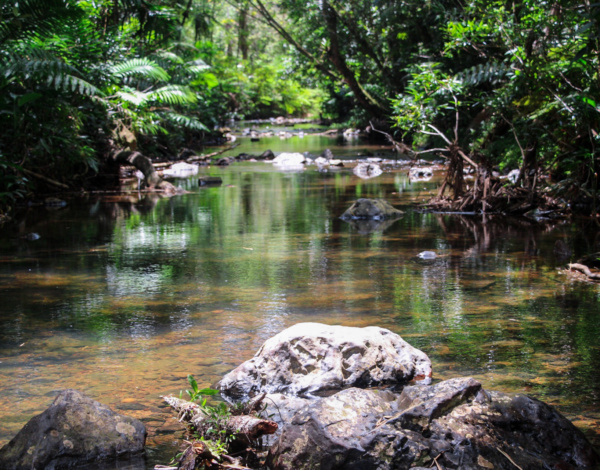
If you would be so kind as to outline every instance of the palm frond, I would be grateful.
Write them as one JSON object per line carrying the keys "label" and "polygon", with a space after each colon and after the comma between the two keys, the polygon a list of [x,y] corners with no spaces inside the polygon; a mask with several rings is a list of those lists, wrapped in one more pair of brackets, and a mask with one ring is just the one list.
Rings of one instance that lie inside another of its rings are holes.
{"label": "palm frond", "polygon": [[189,128],[187,129],[202,131],[208,131],[207,127],[195,117],[187,116],[177,113],[173,112],[165,113],[165,118],[172,123],[180,127]]}
{"label": "palm frond", "polygon": [[58,30],[60,26],[84,14],[75,0],[19,0],[19,2],[1,2],[0,9],[0,16],[2,20],[0,24],[0,45],[6,41],[18,39],[34,35],[48,35]]}
{"label": "palm frond", "polygon": [[121,100],[132,104],[136,106],[140,106],[144,104],[148,101],[148,94],[128,87],[124,87],[124,88],[117,92],[116,94]]}
{"label": "palm frond", "polygon": [[184,60],[178,55],[172,52],[163,50],[159,50],[153,55],[155,55],[160,59],[162,59],[170,63],[176,64],[178,65],[182,65],[184,64]]}
{"label": "palm frond", "polygon": [[194,92],[188,86],[174,85],[168,85],[148,93],[148,99],[154,101],[165,104],[175,105],[178,104],[191,104],[196,102],[197,98]]}
{"label": "palm frond", "polygon": [[204,72],[205,70],[210,68],[210,66],[200,59],[196,59],[198,60],[191,61],[186,63],[185,66],[186,70],[190,73],[197,74]]}
{"label": "palm frond", "polygon": [[71,93],[77,93],[87,96],[96,96],[101,94],[100,89],[76,75],[80,75],[79,71],[74,67],[44,51],[34,51],[25,56],[16,53],[8,54],[0,62],[0,77],[9,82],[14,80],[45,85],[59,91],[63,91]]}
{"label": "palm frond", "polygon": [[138,75],[145,78],[149,78],[160,81],[167,81],[171,78],[166,71],[155,62],[146,58],[133,58],[135,59],[130,59],[118,64],[113,65],[110,69],[111,74],[116,77],[123,78],[134,75]]}

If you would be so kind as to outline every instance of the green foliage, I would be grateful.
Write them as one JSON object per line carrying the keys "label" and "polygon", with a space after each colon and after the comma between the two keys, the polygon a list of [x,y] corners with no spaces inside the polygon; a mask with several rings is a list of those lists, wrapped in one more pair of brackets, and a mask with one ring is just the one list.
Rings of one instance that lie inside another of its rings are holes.
{"label": "green foliage", "polygon": [[463,90],[463,82],[441,71],[439,63],[424,63],[416,66],[403,95],[392,101],[396,126],[402,129],[405,135],[410,132],[420,131],[422,132],[440,116],[446,115],[448,111],[455,111],[459,103],[455,98]]}
{"label": "green foliage", "polygon": [[0,216],[3,212],[2,208],[10,207],[13,204],[19,199],[24,197],[27,192],[27,187],[28,179],[18,174],[23,169],[18,165],[14,164],[6,160],[0,152],[0,172],[3,176],[0,179]]}
{"label": "green foliage", "polygon": [[143,57],[141,58],[133,58],[112,66],[110,69],[111,74],[115,77],[122,78],[139,75],[145,78],[150,78],[159,81],[168,81],[170,77],[164,69],[159,66],[153,61]]}
{"label": "green foliage", "polygon": [[191,388],[186,391],[192,402],[198,402],[201,412],[206,416],[203,422],[203,428],[197,431],[201,434],[199,438],[207,444],[213,455],[218,456],[227,453],[228,445],[232,442],[235,437],[226,427],[227,420],[231,417],[231,411],[227,403],[221,402],[216,405],[207,405],[207,397],[218,394],[218,390],[209,388],[199,389],[197,382],[191,374],[186,377]]}
{"label": "green foliage", "polygon": [[463,146],[483,156],[488,163],[508,169],[526,166],[528,174],[550,170],[556,179],[576,174],[591,186],[596,184],[598,168],[598,154],[600,113],[595,98],[600,93],[598,77],[598,55],[591,52],[598,44],[597,30],[600,5],[571,9],[559,4],[540,3],[530,0],[509,8],[502,2],[472,2],[440,19],[437,27],[446,34],[442,55],[418,66],[409,66],[411,77],[404,92],[392,99],[394,120],[408,138],[432,125],[444,130],[455,126],[457,111],[459,118],[459,133]]}
{"label": "green foliage", "polygon": [[213,396],[218,394],[218,390],[207,388],[203,389],[199,389],[197,382],[193,376],[190,373],[187,377],[188,382],[191,388],[185,391],[190,396],[190,401],[195,402],[201,400],[199,404],[202,408],[206,406],[206,401],[205,396]]}

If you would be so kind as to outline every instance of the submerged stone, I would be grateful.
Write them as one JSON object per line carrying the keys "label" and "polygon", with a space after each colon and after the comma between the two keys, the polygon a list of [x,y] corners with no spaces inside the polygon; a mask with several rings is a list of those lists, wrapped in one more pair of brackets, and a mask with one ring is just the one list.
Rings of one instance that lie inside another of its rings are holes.
{"label": "submerged stone", "polygon": [[345,220],[361,219],[378,220],[391,219],[400,217],[405,213],[395,208],[389,203],[382,199],[374,199],[360,198],[348,209],[342,214],[341,218]]}
{"label": "submerged stone", "polygon": [[217,185],[221,185],[222,183],[222,177],[205,176],[204,177],[200,177],[198,181],[200,186]]}
{"label": "submerged stone", "polygon": [[380,175],[384,172],[379,165],[375,163],[362,162],[355,166],[352,172],[357,176],[363,179],[369,179]]}

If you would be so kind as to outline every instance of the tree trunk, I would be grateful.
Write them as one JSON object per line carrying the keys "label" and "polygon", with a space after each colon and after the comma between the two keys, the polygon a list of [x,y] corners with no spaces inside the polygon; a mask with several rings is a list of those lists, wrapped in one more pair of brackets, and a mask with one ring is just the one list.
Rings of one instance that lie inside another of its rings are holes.
{"label": "tree trunk", "polygon": [[328,52],[328,56],[347,84],[352,91],[359,105],[373,116],[378,116],[388,111],[386,107],[379,102],[364,90],[356,78],[354,73],[347,65],[344,55],[342,54],[338,36],[337,25],[338,18],[337,13],[327,0],[323,0],[323,14],[327,27],[330,43],[330,47]]}
{"label": "tree trunk", "polygon": [[248,4],[245,2],[243,2],[240,7],[238,19],[238,49],[241,56],[243,60],[247,60],[248,58],[249,47],[248,40],[249,33],[248,28]]}

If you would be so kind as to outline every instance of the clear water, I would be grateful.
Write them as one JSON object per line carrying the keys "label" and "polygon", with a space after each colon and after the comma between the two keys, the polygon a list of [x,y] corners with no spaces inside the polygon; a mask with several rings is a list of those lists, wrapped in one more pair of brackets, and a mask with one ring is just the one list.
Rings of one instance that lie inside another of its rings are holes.
{"label": "clear water", "polygon": [[[347,168],[322,173],[313,168],[294,173],[282,172],[265,163],[237,163],[225,168],[204,168],[203,173],[223,177],[223,186],[198,189],[196,178],[177,182],[191,193],[169,198],[134,193],[124,196],[90,196],[85,200],[71,199],[63,210],[31,208],[16,227],[4,227],[0,240],[0,443],[6,444],[31,417],[47,408],[58,389],[76,388],[116,410],[143,420],[149,429],[147,460],[137,469],[166,463],[176,453],[181,429],[159,397],[187,388],[186,375],[192,373],[201,386],[210,386],[225,373],[253,355],[265,339],[298,322],[309,321],[356,326],[376,325],[391,329],[431,356],[436,380],[472,375],[490,389],[526,393],[555,405],[596,443],[600,445],[600,341],[600,286],[570,280],[557,269],[569,261],[555,258],[553,246],[561,238],[574,249],[573,258],[599,250],[596,226],[572,223],[532,224],[515,220],[419,213],[412,208],[431,194],[437,182],[409,184],[405,169],[396,169],[369,181],[358,180]],[[368,233],[338,219],[356,197],[383,197],[407,213],[385,229]],[[435,260],[422,260],[416,256],[425,249],[438,253]],[[27,241],[18,237],[26,232],[40,233],[39,241]],[[365,154],[369,148],[355,146],[349,153]],[[331,140],[307,150],[319,153]]]}

